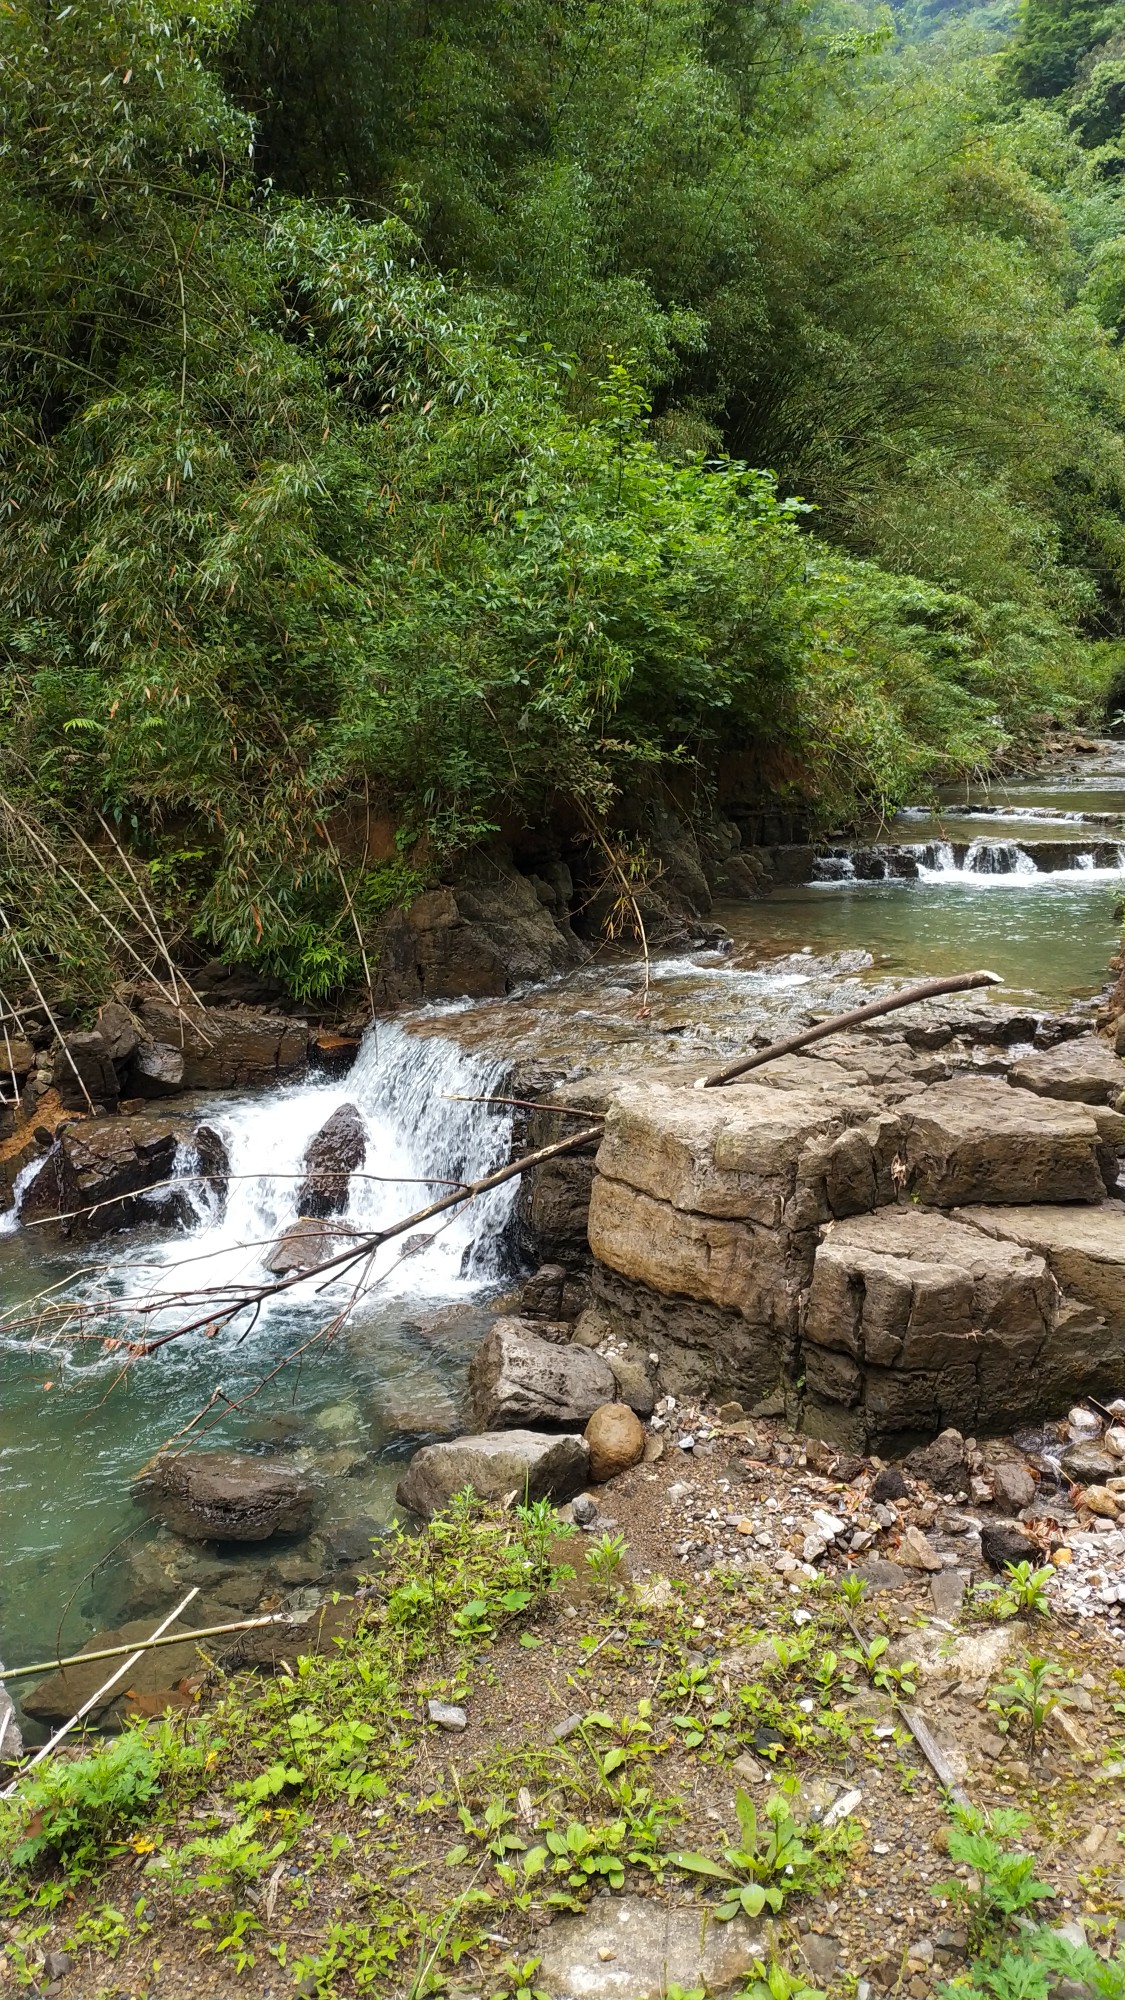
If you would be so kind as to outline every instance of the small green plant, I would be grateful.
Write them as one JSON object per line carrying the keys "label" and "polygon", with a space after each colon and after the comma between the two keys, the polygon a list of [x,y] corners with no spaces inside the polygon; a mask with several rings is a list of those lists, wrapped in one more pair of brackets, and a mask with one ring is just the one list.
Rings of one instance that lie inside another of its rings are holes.
{"label": "small green plant", "polygon": [[799,1974],[792,1974],[785,1965],[772,1959],[768,1968],[760,1961],[756,1963],[744,1990],[745,2000],[826,2000],[823,1991],[806,1984]]}
{"label": "small green plant", "polygon": [[1023,1667],[1014,1667],[1009,1681],[997,1686],[988,1702],[988,1709],[995,1717],[998,1730],[1006,1734],[1015,1725],[1026,1731],[1033,1754],[1040,1733],[1049,1717],[1066,1698],[1051,1685],[1057,1678],[1057,1671],[1045,1656],[1029,1655]]}
{"label": "small green plant", "polygon": [[855,1612],[861,1605],[867,1590],[867,1581],[852,1572],[847,1572],[840,1577],[839,1584],[840,1594],[849,1611]]}
{"label": "small green plant", "polygon": [[551,1996],[534,1979],[542,1960],[536,1957],[522,1962],[511,1959],[506,1960],[499,1970],[499,1985],[493,1988],[488,2000],[551,2000]]}
{"label": "small green plant", "polygon": [[606,1596],[610,1595],[616,1588],[627,1545],[623,1534],[604,1532],[594,1539],[585,1554],[585,1562],[594,1583]]}
{"label": "small green plant", "polygon": [[93,1753],[72,1762],[55,1759],[44,1765],[42,1777],[23,1787],[20,1799],[7,1808],[4,1829],[11,1823],[16,1836],[10,1849],[11,1862],[19,1869],[30,1869],[48,1862],[64,1862],[70,1871],[80,1872],[96,1864],[109,1840],[144,1819],[159,1790],[165,1735],[130,1730],[98,1747]]}
{"label": "small green plant", "polygon": [[1046,1616],[1050,1614],[1050,1606],[1046,1593],[1046,1585],[1054,1579],[1054,1569],[1049,1565],[1037,1568],[1027,1560],[1005,1566],[1005,1573],[1008,1580],[997,1602],[997,1608],[1002,1617],[1024,1614]]}
{"label": "small green plant", "polygon": [[745,1790],[737,1791],[736,1808],[742,1844],[723,1848],[723,1863],[696,1852],[679,1852],[670,1857],[674,1867],[709,1878],[726,1885],[715,1914],[722,1920],[729,1920],[741,1912],[755,1918],[767,1907],[776,1915],[792,1890],[800,1888],[816,1860],[813,1850],[805,1845],[799,1824],[793,1819],[786,1786],[773,1791],[765,1808],[766,1826],[760,1827],[754,1806]]}
{"label": "small green plant", "polygon": [[256,1821],[240,1819],[220,1834],[199,1837],[187,1843],[180,1851],[180,1865],[198,1860],[203,1866],[192,1877],[196,1889],[224,1895],[235,1889],[254,1882],[271,1868],[287,1847],[284,1838],[267,1847],[258,1839]]}
{"label": "small green plant", "polygon": [[844,1654],[862,1667],[876,1687],[894,1696],[900,1693],[911,1695],[915,1692],[916,1683],[913,1677],[917,1670],[915,1663],[908,1659],[897,1666],[885,1658],[890,1643],[885,1634],[878,1634],[872,1638],[857,1645],[843,1647]]}
{"label": "small green plant", "polygon": [[972,1871],[968,1879],[954,1878],[933,1887],[933,1895],[948,1899],[965,1919],[971,1948],[977,1948],[1052,1893],[1049,1886],[1035,1878],[1035,1856],[1003,1845],[1029,1824],[1027,1815],[1013,1809],[997,1809],[988,1815],[975,1809],[958,1809],[948,1837],[950,1858]]}

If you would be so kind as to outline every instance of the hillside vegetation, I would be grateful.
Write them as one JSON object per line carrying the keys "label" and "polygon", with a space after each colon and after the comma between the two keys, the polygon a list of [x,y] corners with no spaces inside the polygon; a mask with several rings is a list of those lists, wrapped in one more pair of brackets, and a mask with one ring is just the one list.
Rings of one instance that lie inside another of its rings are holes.
{"label": "hillside vegetation", "polygon": [[[826,825],[1010,755],[1053,719],[1096,718],[1120,681],[1125,607],[1125,237],[1125,4],[1030,0],[1015,26],[1005,6],[820,0],[315,0],[87,0],[76,8],[10,0],[0,12],[0,796],[0,982],[22,988],[30,970],[73,1005],[103,988],[122,947],[91,915],[115,883],[186,946],[278,970],[295,993],[322,994],[354,973],[360,939],[466,847],[522,822],[612,835],[626,800],[672,776],[705,803],[722,753],[742,756],[762,784]],[[361,834],[374,816],[397,829],[396,860],[372,863]]]}

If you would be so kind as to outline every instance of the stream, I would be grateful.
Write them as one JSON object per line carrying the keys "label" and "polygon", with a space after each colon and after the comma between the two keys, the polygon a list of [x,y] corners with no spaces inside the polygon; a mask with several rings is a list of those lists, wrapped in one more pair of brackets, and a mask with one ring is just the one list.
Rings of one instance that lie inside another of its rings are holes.
{"label": "stream", "polygon": [[[234,1176],[224,1213],[200,1192],[190,1230],[143,1229],[75,1246],[0,1217],[0,1305],[10,1313],[50,1285],[84,1296],[260,1277],[264,1250],[295,1215],[300,1163],[307,1142],[341,1103],[354,1102],[368,1126],[367,1163],[352,1181],[346,1223],[368,1229],[426,1203],[446,1180],[478,1177],[509,1157],[511,1112],[464,1100],[502,1090],[512,1062],[531,1061],[565,1079],[617,1060],[662,1062],[689,1046],[724,1053],[805,1024],[811,1010],[842,1011],[910,977],[988,966],[1003,976],[1006,996],[1058,1008],[1089,1001],[1102,987],[1121,929],[1115,910],[1125,892],[1125,744],[1109,744],[1064,770],[946,798],[932,811],[914,810],[817,866],[817,880],[779,885],[768,899],[715,904],[731,947],[660,959],[650,967],[646,1008],[644,967],[617,955],[518,997],[428,1009],[369,1031],[351,1074],[208,1103],[208,1120],[224,1133]],[[33,1343],[13,1324],[0,1344],[0,1658],[12,1664],[79,1647],[93,1631],[170,1603],[159,1534],[130,1497],[130,1483],[152,1453],[201,1413],[218,1386],[236,1410],[216,1406],[192,1434],[199,1443],[284,1452],[316,1473],[326,1495],[316,1551],[282,1551],[273,1584],[277,1603],[295,1603],[333,1561],[352,1564],[393,1519],[395,1482],[419,1440],[463,1424],[467,1362],[514,1270],[507,1229],[516,1185],[511,1182],[459,1217],[382,1250],[378,1283],[336,1334],[258,1385],[350,1295],[350,1277],[319,1291],[311,1279],[272,1304],[241,1340],[213,1343],[198,1334],[123,1372],[119,1356]],[[239,1573],[264,1559],[252,1549],[230,1560],[207,1608],[238,1616]]]}

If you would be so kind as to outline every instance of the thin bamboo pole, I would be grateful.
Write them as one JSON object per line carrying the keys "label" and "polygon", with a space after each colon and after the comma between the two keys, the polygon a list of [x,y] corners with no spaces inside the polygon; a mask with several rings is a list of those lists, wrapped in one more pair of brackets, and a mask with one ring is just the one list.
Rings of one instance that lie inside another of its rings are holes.
{"label": "thin bamboo pole", "polygon": [[186,1644],[201,1639],[246,1631],[289,1621],[290,1613],[270,1613],[249,1619],[200,1628],[193,1628],[190,1632],[152,1638],[140,1645],[133,1641],[111,1647],[43,1661],[17,1668],[0,1668],[0,1679],[4,1682],[61,1670],[74,1665],[82,1665],[118,1657],[136,1650],[138,1654],[160,1647]]}

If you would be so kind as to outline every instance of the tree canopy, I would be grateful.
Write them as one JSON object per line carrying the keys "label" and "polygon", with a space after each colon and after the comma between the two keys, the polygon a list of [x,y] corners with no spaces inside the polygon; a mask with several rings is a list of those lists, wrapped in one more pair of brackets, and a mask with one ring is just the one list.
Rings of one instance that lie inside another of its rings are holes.
{"label": "tree canopy", "polygon": [[[1125,599],[1124,7],[1029,0],[1013,32],[1003,9],[825,0],[280,0],[87,0],[81,7],[13,0],[0,13],[0,521],[0,688],[3,827],[0,963],[41,963],[74,998],[95,990],[115,949],[87,920],[95,869],[133,872],[204,949],[269,965],[302,994],[324,993],[353,970],[357,937],[462,849],[521,819],[613,831],[624,799],[686,769],[706,795],[722,754],[737,750],[822,822],[898,803],[933,779],[989,763],[1045,724],[1096,709],[1120,668]],[[372,865],[354,826],[375,811],[396,827],[398,860]]]}

